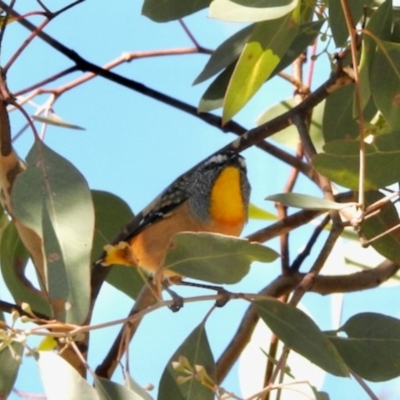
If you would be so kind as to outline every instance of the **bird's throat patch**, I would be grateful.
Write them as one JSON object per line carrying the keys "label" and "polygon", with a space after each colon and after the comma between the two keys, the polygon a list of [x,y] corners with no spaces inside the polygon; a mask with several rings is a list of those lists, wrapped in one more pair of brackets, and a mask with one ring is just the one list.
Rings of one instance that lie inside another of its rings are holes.
{"label": "bird's throat patch", "polygon": [[221,172],[215,182],[211,192],[211,196],[210,213],[213,219],[230,224],[244,223],[247,217],[245,212],[245,208],[243,202],[243,197],[241,191],[241,172],[237,167],[228,166]]}

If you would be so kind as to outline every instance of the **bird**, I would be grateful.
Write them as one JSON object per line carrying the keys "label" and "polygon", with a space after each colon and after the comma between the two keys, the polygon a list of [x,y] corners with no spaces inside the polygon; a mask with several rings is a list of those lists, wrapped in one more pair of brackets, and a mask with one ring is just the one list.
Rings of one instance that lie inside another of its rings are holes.
{"label": "bird", "polygon": [[204,232],[217,233],[234,236],[239,236],[248,218],[248,209],[251,187],[247,177],[246,160],[238,153],[231,150],[216,153],[198,165],[179,177],[170,185],[154,200],[128,223],[121,230],[110,243],[104,247],[104,251],[97,263],[106,266],[115,264],[138,267],[151,276],[162,274],[162,280],[178,281],[182,278],[178,273],[162,267],[168,250],[172,245],[173,236],[181,232]]}

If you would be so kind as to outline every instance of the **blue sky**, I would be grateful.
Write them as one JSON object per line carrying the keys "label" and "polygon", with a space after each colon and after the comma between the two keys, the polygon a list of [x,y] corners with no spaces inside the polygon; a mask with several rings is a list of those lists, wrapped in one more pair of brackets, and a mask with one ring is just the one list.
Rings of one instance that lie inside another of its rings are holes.
{"label": "blue sky", "polygon": [[[234,139],[233,135],[224,133],[193,117],[101,78],[97,78],[63,95],[55,104],[54,111],[64,120],[84,127],[86,131],[75,131],[49,126],[46,135],[46,143],[73,163],[85,176],[91,188],[110,191],[125,200],[135,212],[140,210],[175,178],[208,155]],[[141,2],[122,0],[111,3],[104,0],[88,0],[49,23],[46,32],[94,63],[102,65],[129,51],[192,47],[191,43],[178,22],[159,25],[140,15]],[[202,303],[185,306],[179,313],[172,314],[169,310],[159,310],[146,318],[131,345],[131,373],[142,386],[151,383],[156,386],[167,360],[192,329],[199,323],[211,305]],[[207,61],[207,56],[202,54],[140,59],[119,67],[114,71],[193,105],[197,104],[209,82],[193,87],[191,84]],[[57,54],[39,39],[35,39],[9,72],[8,79],[9,89],[13,92],[70,66],[69,60]],[[274,206],[262,200],[268,195],[282,191],[289,169],[255,148],[244,152],[248,164],[249,178],[253,188],[251,201],[274,213]],[[398,293],[397,286],[368,292],[346,295],[343,311],[343,321],[355,313],[363,311],[376,311],[398,316],[398,309],[393,307],[393,299]],[[230,338],[247,306],[243,301],[232,301],[224,308],[215,312],[207,325],[212,346],[216,359]],[[264,86],[261,91],[235,119],[249,129],[255,125],[254,121],[262,111],[279,101],[291,96],[292,87],[278,78]],[[211,20],[204,11],[185,19],[186,24],[201,45],[213,49],[238,29],[238,25]],[[95,322],[123,318],[131,307],[131,301],[110,287],[105,287],[96,309]],[[242,283],[229,289],[246,292],[257,291],[262,287],[259,283],[274,279],[280,273],[279,262],[269,265],[255,265]],[[330,299],[311,294],[306,296],[304,303],[322,329],[331,329]],[[323,388],[332,394],[331,399],[341,399],[350,392],[353,398],[363,398],[363,392],[353,380],[327,377]],[[89,363],[94,368],[103,357],[108,344],[113,340],[119,328],[110,328],[93,334]],[[16,385],[21,391],[42,393],[33,360],[26,358]],[[16,24],[12,24],[7,31],[2,48],[2,65],[27,36],[28,31]],[[293,235],[292,251],[294,256],[314,228],[306,226],[301,232]],[[14,145],[20,155],[25,156],[34,139],[28,130]],[[317,68],[313,83],[314,89],[329,76],[326,60]],[[239,394],[236,366],[222,386]],[[34,0],[16,1],[16,8],[19,12],[39,9]],[[301,178],[295,191],[319,195],[317,190]],[[14,112],[12,116],[12,128],[15,133],[22,125],[22,119]],[[251,221],[245,229],[246,234],[264,226],[264,222]],[[68,2],[54,0],[45,2],[55,10]],[[191,296],[200,293],[192,289],[178,288],[179,294]],[[34,100],[35,104],[43,104],[48,98],[44,95]],[[9,299],[4,287],[0,286],[1,299]],[[278,244],[275,240],[267,244],[279,251]],[[32,115],[36,109],[30,105],[26,108]],[[373,386],[395,387],[397,383]],[[59,82],[70,82],[72,75]],[[31,22],[39,23],[40,18],[34,17]],[[311,265],[312,259],[306,262],[304,268]],[[118,381],[121,377],[118,372],[115,377]],[[57,87],[58,82],[47,87]],[[12,394],[11,399],[19,398]]]}

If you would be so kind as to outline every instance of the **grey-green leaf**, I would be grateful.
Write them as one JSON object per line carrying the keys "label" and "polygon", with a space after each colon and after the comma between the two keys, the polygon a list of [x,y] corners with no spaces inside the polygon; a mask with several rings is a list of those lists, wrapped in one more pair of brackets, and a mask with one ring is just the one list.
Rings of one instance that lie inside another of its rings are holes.
{"label": "grey-green leaf", "polygon": [[299,309],[274,299],[268,299],[255,302],[256,307],[260,316],[269,327],[285,345],[300,354],[326,371],[338,376],[348,376],[349,374],[347,367],[334,346],[324,335],[312,319]]}
{"label": "grey-green leaf", "polygon": [[[91,250],[94,228],[94,210],[90,191],[84,178],[76,168],[68,161],[56,153],[40,141],[36,141],[27,156],[28,168],[16,178],[12,193],[12,203],[16,217],[25,225],[32,229],[42,238],[47,237],[51,242],[45,244],[47,268],[54,268],[55,264],[58,271],[52,270],[52,279],[45,282],[48,292],[52,294],[52,300],[56,299],[52,304],[56,317],[62,318],[65,311],[65,320],[72,323],[81,323],[86,317],[89,310],[90,296],[90,284]],[[67,279],[64,283],[60,284],[62,278]]]}
{"label": "grey-green leaf", "polygon": [[[364,182],[365,188],[367,190],[377,189],[394,183],[400,181],[400,169],[398,168],[400,152],[400,131],[387,134],[383,134],[375,137],[372,144],[365,143],[366,165],[366,170]],[[359,140],[342,140],[328,143],[324,146],[324,153],[320,153],[313,157],[312,162],[313,166],[323,175],[343,186],[354,189],[358,189],[359,175]]]}
{"label": "grey-green leaf", "polygon": [[348,365],[352,370],[365,379],[378,382],[388,380],[400,376],[400,320],[392,317],[376,313],[360,313],[350,318],[339,330],[347,334],[348,338],[336,337],[330,338],[332,342]]}
{"label": "grey-green leaf", "polygon": [[62,119],[58,116],[56,114],[52,114],[50,115],[45,117],[41,116],[32,116],[32,119],[41,122],[52,125],[69,129],[78,130],[85,130],[85,128],[79,126],[68,122]]}
{"label": "grey-green leaf", "polygon": [[21,364],[21,359],[24,347],[23,343],[16,341],[12,341],[11,343],[0,351],[0,399],[7,399],[8,395],[12,390],[18,374],[19,368]]}
{"label": "grey-green leaf", "polygon": [[[340,47],[344,46],[347,39],[349,35],[344,14],[343,12],[341,0],[329,0],[329,13],[330,25],[335,43],[336,47]],[[352,19],[356,25],[362,16],[364,11],[364,7],[368,6],[373,0],[352,0],[347,3],[351,13]]]}
{"label": "grey-green leaf", "polygon": [[[200,323],[191,333],[179,347],[174,354],[169,360],[160,380],[159,389],[158,400],[214,400],[214,393],[209,389],[203,385],[197,380],[173,368],[172,363],[179,362],[179,357],[183,356],[193,368],[196,365],[204,367],[209,377],[215,382],[215,366],[213,357],[205,329],[204,323]],[[189,378],[186,382],[179,384],[176,379],[180,377]]]}
{"label": "grey-green leaf", "polygon": [[340,210],[346,207],[355,205],[357,203],[337,203],[329,200],[323,199],[308,195],[297,193],[282,193],[280,194],[270,195],[265,199],[268,200],[278,202],[289,206],[303,209],[316,210]]}
{"label": "grey-green leaf", "polygon": [[249,271],[252,261],[269,262],[273,261],[279,256],[275,251],[258,243],[252,242],[234,237],[217,234],[203,233],[182,233],[174,236],[172,249],[168,251],[165,263],[165,267],[184,276],[209,282],[219,284],[233,284],[239,282]]}
{"label": "grey-green leaf", "polygon": [[141,400],[151,400],[153,399],[147,391],[143,388],[132,378],[130,374],[126,371],[125,374],[126,374],[125,381],[125,386],[129,389],[135,393],[139,395]]}
{"label": "grey-green leaf", "polygon": [[255,25],[251,24],[233,35],[224,42],[215,50],[202,71],[192,84],[197,84],[203,82],[221,71],[239,58],[244,46],[250,37]]}
{"label": "grey-green leaf", "polygon": [[390,41],[392,24],[392,12],[393,6],[391,0],[381,2],[382,3],[373,13],[367,24],[366,29],[368,32],[372,33],[374,37],[372,37],[368,34],[363,36],[362,47],[362,51],[360,61],[360,70],[359,74],[360,84],[360,89],[362,108],[366,106],[371,96],[370,77],[370,73],[373,57],[374,57],[377,45],[375,38]]}
{"label": "grey-green leaf", "polygon": [[147,400],[142,396],[129,388],[117,383],[101,377],[95,376],[94,383],[95,381],[95,388],[100,400]]}
{"label": "grey-green leaf", "polygon": [[[377,106],[393,130],[400,130],[400,93],[399,89],[400,85],[400,44],[382,41],[375,54],[371,69],[371,89],[372,95]],[[381,75],[384,70],[384,76]]]}
{"label": "grey-green leaf", "polygon": [[94,389],[68,362],[56,354],[50,351],[40,351],[37,357],[37,361],[45,391],[46,397],[49,400],[69,400],[74,399],[99,400]]}
{"label": "grey-green leaf", "polygon": [[[95,212],[95,230],[92,254],[92,262],[96,261],[100,258],[104,246],[110,243],[116,235],[126,223],[132,219],[134,215],[127,203],[115,195],[107,192],[92,190],[92,195]],[[112,268],[106,277],[107,282],[130,297],[134,299],[143,286],[143,279],[137,268],[114,265],[114,266],[104,268]]]}
{"label": "grey-green leaf", "polygon": [[50,306],[46,298],[45,294],[36,289],[27,279],[25,275],[25,268],[29,255],[24,246],[18,234],[14,224],[10,223],[5,230],[1,238],[0,251],[0,265],[3,278],[6,285],[13,297],[16,303],[20,304],[23,302],[28,303],[34,311],[50,317],[52,315]]}
{"label": "grey-green leaf", "polygon": [[[361,227],[363,234],[367,239],[371,239],[386,232],[396,226],[400,223],[399,216],[395,205],[391,202],[388,202],[383,205],[378,214],[366,219],[362,222]],[[380,237],[379,239],[372,241],[371,245],[377,252],[391,260],[398,262],[400,262],[400,236],[398,230],[395,230]],[[370,191],[365,193],[366,207],[376,202],[381,200],[385,197],[382,193],[375,191]]]}
{"label": "grey-green leaf", "polygon": [[145,0],[142,10],[142,14],[146,16],[154,21],[159,22],[165,22],[182,18],[198,11],[205,8],[210,4],[211,0]]}

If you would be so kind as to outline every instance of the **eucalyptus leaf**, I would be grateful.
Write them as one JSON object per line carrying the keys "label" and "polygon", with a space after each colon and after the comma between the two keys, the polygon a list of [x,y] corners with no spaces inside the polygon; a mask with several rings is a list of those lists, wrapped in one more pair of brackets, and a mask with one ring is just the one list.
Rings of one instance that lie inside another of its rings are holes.
{"label": "eucalyptus leaf", "polygon": [[[392,202],[388,202],[383,205],[378,214],[367,219],[362,222],[361,227],[364,236],[368,239],[372,239],[379,235],[381,235],[400,223],[399,217],[395,206]],[[389,233],[376,240],[372,241],[371,246],[380,254],[389,259],[400,262],[400,235],[398,230]],[[379,192],[371,191],[365,193],[366,206],[368,206],[384,198],[383,194]]]}
{"label": "eucalyptus leaf", "polygon": [[42,292],[35,288],[25,275],[25,268],[29,258],[29,255],[23,244],[13,223],[9,223],[2,236],[0,244],[0,267],[5,284],[12,295],[17,304],[24,302],[30,305],[33,310],[44,315],[51,316],[52,312],[45,293]]}
{"label": "eucalyptus leaf", "polygon": [[[208,340],[204,323],[202,323],[196,327],[179,347],[168,362],[163,372],[159,385],[159,389],[158,400],[214,400],[214,393],[188,373],[186,373],[179,368],[174,368],[173,363],[185,362],[189,364],[189,368],[194,368],[194,366],[202,366],[210,378],[215,382],[215,367],[214,360]],[[180,384],[177,379],[187,380]]]}
{"label": "eucalyptus leaf", "polygon": [[274,333],[284,344],[331,374],[344,377],[349,375],[348,368],[339,354],[336,349],[320,330],[313,320],[303,312],[297,308],[273,299],[255,301],[256,310],[263,320]]}
{"label": "eucalyptus leaf", "polygon": [[50,351],[39,351],[37,357],[37,362],[45,391],[46,397],[49,400],[69,400],[74,399],[99,400],[94,389],[68,362],[58,355]]}
{"label": "eucalyptus leaf", "polygon": [[239,282],[249,271],[252,261],[269,262],[273,261],[279,256],[275,251],[258,243],[225,235],[206,233],[192,233],[188,232],[175,235],[173,239],[173,244],[166,257],[164,268],[174,271],[184,276],[217,284],[233,284]]}
{"label": "eucalyptus leaf", "polygon": [[[103,247],[111,242],[119,232],[134,216],[128,204],[116,195],[107,192],[91,190],[95,213],[95,231],[91,259],[93,263],[99,259],[103,251]],[[137,268],[117,265],[103,268],[112,268],[107,276],[106,281],[117,289],[134,299],[144,285],[143,279]]]}
{"label": "eucalyptus leaf", "polygon": [[282,193],[282,194],[269,195],[266,199],[267,200],[278,202],[289,206],[303,209],[314,210],[340,210],[347,207],[355,205],[357,203],[337,203],[329,200],[323,199],[308,195],[297,193]]}
{"label": "eucalyptus leaf", "polygon": [[238,59],[245,45],[250,37],[255,25],[251,24],[233,35],[224,42],[214,51],[209,60],[200,74],[194,81],[194,85],[202,82],[219,73]]}
{"label": "eucalyptus leaf", "polygon": [[253,204],[249,204],[249,208],[248,211],[249,215],[249,219],[268,220],[277,220],[277,216],[259,207],[258,207]]}
{"label": "eucalyptus leaf", "polygon": [[371,95],[370,78],[371,80],[370,74],[372,62],[378,43],[376,43],[375,38],[390,41],[391,37],[392,15],[392,10],[393,8],[391,0],[387,0],[382,2],[379,6],[373,13],[366,26],[366,30],[371,33],[373,37],[368,33],[363,36],[361,57],[360,60],[360,70],[359,75],[360,85],[359,85],[361,97],[361,105],[363,109],[367,105]]}
{"label": "eucalyptus leaf", "polygon": [[[340,47],[345,46],[347,39],[349,35],[345,18],[344,12],[343,12],[341,0],[329,0],[329,15],[330,25],[335,43],[336,47]],[[351,14],[352,20],[356,25],[363,15],[364,9],[367,6],[371,4],[373,0],[352,0],[347,3]]]}
{"label": "eucalyptus leaf", "polygon": [[[376,136],[372,144],[365,143],[365,154],[366,167],[364,183],[366,191],[380,188],[400,181],[400,171],[398,165],[400,154],[400,132]],[[359,183],[359,140],[343,140],[328,143],[323,147],[324,152],[316,155],[312,159],[313,166],[322,174],[326,176],[331,180],[345,187],[357,190]]]}
{"label": "eucalyptus leaf", "polygon": [[353,117],[354,87],[353,85],[347,85],[332,93],[325,101],[325,109],[323,119],[323,133],[326,144],[327,143],[332,141],[341,140],[352,138],[353,139],[357,138],[360,132],[359,129],[359,125]]}
{"label": "eucalyptus leaf", "polygon": [[211,0],[145,0],[142,9],[142,14],[146,16],[154,21],[159,22],[165,22],[175,20],[187,16],[207,7],[210,4]]}
{"label": "eucalyptus leaf", "polygon": [[[24,347],[23,343],[15,340],[13,340],[0,351],[0,399],[6,399],[12,390],[18,374],[19,368],[21,364],[21,358],[23,354]],[[0,345],[2,344],[0,340]]]}
{"label": "eucalyptus leaf", "polygon": [[259,7],[245,6],[236,2],[228,0],[213,0],[210,5],[209,12],[210,17],[225,21],[238,22],[257,22],[276,19],[280,18],[288,14],[295,9],[299,0],[295,0],[280,2],[281,6],[267,7]]}
{"label": "eucalyptus leaf", "polygon": [[[400,130],[400,94],[398,89],[400,85],[400,44],[382,41],[378,47],[374,57],[371,69],[371,87],[372,95],[378,108],[382,113],[393,130]],[[385,70],[383,78],[381,74]]]}
{"label": "eucalyptus leaf", "polygon": [[151,400],[153,399],[147,391],[143,388],[132,378],[130,374],[126,371],[125,374],[126,374],[125,379],[125,386],[129,389],[135,393],[139,395],[141,400]]}
{"label": "eucalyptus leaf", "polygon": [[[214,80],[207,89],[200,101],[199,106],[199,112],[208,112],[214,110],[223,106],[223,101],[234,70],[236,66],[239,55],[236,55],[239,49],[242,50],[245,44],[238,41],[248,34],[247,30],[251,31],[255,25],[251,25],[238,32],[239,37],[235,38],[233,36],[221,45],[212,56],[204,69],[194,83],[198,83],[210,77],[222,68],[226,67]],[[270,79],[289,65],[306,49],[317,36],[324,20],[319,21],[315,21],[301,25],[298,33],[278,64],[267,80]],[[314,108],[313,115],[315,116],[322,105],[320,104]],[[315,127],[315,119],[313,116],[312,131]],[[298,131],[295,131],[294,136],[296,137]],[[274,138],[281,135],[279,132]],[[232,63],[227,65],[228,60]]]}
{"label": "eucalyptus leaf", "polygon": [[[325,101],[323,101],[313,108],[310,130],[310,137],[317,151],[322,151],[324,140],[322,132],[322,120],[324,115]],[[256,123],[259,126],[267,122],[288,111],[295,106],[293,98],[290,98],[274,105],[266,110],[257,118]],[[296,149],[300,140],[296,127],[293,124],[273,135],[271,139],[292,149]]]}
{"label": "eucalyptus leaf", "polygon": [[85,128],[79,126],[74,124],[68,123],[70,122],[65,121],[55,114],[52,114],[48,116],[40,116],[34,115],[33,114],[32,119],[36,121],[45,123],[47,124],[74,130],[85,130]]}
{"label": "eucalyptus leaf", "polygon": [[375,313],[360,313],[350,318],[339,330],[346,333],[348,337],[330,337],[330,339],[337,349],[346,363],[352,370],[363,378],[375,382],[379,382],[391,379],[400,376],[400,320],[386,315]]}
{"label": "eucalyptus leaf", "polygon": [[143,397],[143,396],[130,388],[124,386],[120,384],[98,376],[94,377],[95,388],[100,400],[148,400],[148,398]]}
{"label": "eucalyptus leaf", "polygon": [[35,142],[27,157],[28,168],[17,177],[12,192],[12,203],[15,214],[18,220],[38,234],[42,238],[50,241],[43,246],[46,252],[47,269],[45,286],[51,295],[53,310],[58,318],[64,319],[63,313],[65,312],[65,321],[73,323],[81,323],[86,317],[89,310],[90,300],[90,284],[91,250],[94,228],[94,211],[90,191],[84,178],[76,168],[68,161],[56,153],[39,140]]}
{"label": "eucalyptus leaf", "polygon": [[227,89],[224,100],[223,113],[223,121],[227,123],[253,96],[274,71],[298,32],[298,23],[290,13],[281,18],[260,23],[257,24],[242,52],[236,65]]}
{"label": "eucalyptus leaf", "polygon": [[200,100],[198,108],[198,112],[209,112],[219,108],[223,106],[223,102],[227,88],[236,65],[236,62],[234,62],[218,75],[210,85],[205,92]]}

